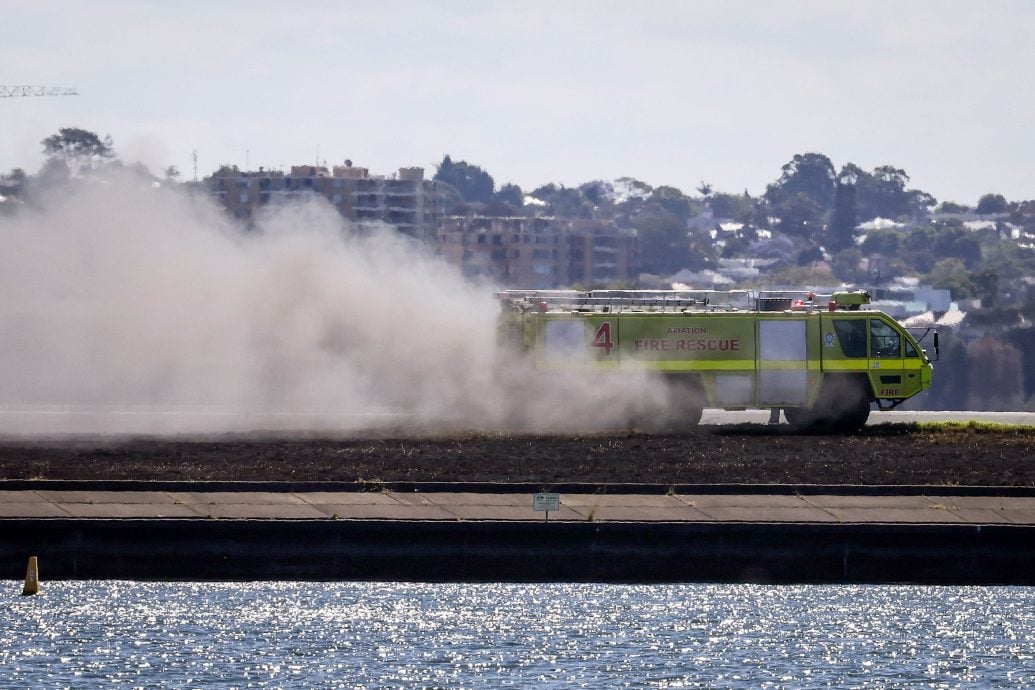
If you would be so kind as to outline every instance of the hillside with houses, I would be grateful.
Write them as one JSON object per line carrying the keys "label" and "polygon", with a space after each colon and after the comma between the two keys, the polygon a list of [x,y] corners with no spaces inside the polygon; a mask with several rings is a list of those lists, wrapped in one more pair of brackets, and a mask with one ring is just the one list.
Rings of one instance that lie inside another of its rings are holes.
{"label": "hillside with houses", "polygon": [[[589,288],[612,287],[723,289],[802,289],[825,293],[848,287],[870,291],[876,305],[910,327],[939,329],[942,345],[934,386],[911,406],[942,409],[1035,409],[1035,208],[1034,200],[1009,200],[993,191],[967,202],[940,200],[914,186],[905,171],[889,164],[866,170],[849,162],[838,170],[823,153],[794,154],[760,195],[717,190],[703,180],[692,191],[630,178],[588,181],[573,187],[548,182],[532,189],[501,183],[478,165],[444,156],[433,173],[414,166],[383,175],[344,159],[341,164],[295,165],[286,170],[243,170],[227,165],[200,179],[184,182],[173,167],[158,176],[136,165],[136,172],[156,185],[179,187],[211,197],[247,233],[265,207],[318,198],[333,206],[357,231],[386,226],[421,243],[465,275],[497,287],[544,288]],[[63,181],[82,179],[121,166],[110,140],[69,127],[42,142],[48,160],[36,175],[16,169],[0,177],[0,214],[17,214],[27,207],[45,205]]]}

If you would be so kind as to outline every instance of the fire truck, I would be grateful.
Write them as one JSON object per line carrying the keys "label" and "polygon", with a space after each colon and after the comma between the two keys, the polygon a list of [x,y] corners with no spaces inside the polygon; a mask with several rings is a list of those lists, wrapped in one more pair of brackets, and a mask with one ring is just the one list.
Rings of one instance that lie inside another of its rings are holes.
{"label": "fire truck", "polygon": [[[697,425],[705,408],[782,410],[788,422],[803,430],[846,431],[863,427],[873,405],[882,410],[892,409],[931,386],[932,361],[917,339],[893,318],[870,307],[870,295],[863,291],[844,291],[822,296],[809,292],[738,291],[506,290],[496,293],[502,307],[498,331],[502,342],[525,353],[536,370],[581,370],[597,375],[625,371],[652,372],[663,376],[677,393],[671,403],[680,424]],[[933,331],[932,346],[937,360],[938,335]]]}

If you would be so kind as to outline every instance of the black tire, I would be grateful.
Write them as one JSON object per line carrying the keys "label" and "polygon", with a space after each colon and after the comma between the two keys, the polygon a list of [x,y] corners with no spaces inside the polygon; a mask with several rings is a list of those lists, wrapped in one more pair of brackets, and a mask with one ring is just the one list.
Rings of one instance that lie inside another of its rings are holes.
{"label": "black tire", "polygon": [[700,423],[703,413],[705,397],[697,380],[675,387],[674,392],[675,399],[673,407],[679,419],[684,427],[696,427]]}
{"label": "black tire", "polygon": [[852,389],[841,398],[838,405],[839,414],[835,423],[835,430],[845,432],[852,432],[857,431],[864,427],[868,418],[871,409],[871,405],[868,392],[859,385],[855,385]]}
{"label": "black tire", "polygon": [[871,405],[869,393],[863,381],[849,376],[830,376],[824,381],[823,388],[812,408],[789,408],[784,411],[788,421],[799,430],[812,433],[853,432],[862,428],[867,421]]}
{"label": "black tire", "polygon": [[668,398],[668,403],[663,426],[664,430],[676,432],[686,430],[697,426],[700,422],[703,412],[705,397],[697,377],[671,376],[667,378]]}
{"label": "black tire", "polygon": [[696,405],[688,406],[685,411],[683,418],[685,425],[689,427],[695,427],[699,425],[703,414],[703,406],[699,404]]}
{"label": "black tire", "polygon": [[783,409],[784,416],[790,425],[799,428],[807,424],[808,410],[802,407],[789,407]]}

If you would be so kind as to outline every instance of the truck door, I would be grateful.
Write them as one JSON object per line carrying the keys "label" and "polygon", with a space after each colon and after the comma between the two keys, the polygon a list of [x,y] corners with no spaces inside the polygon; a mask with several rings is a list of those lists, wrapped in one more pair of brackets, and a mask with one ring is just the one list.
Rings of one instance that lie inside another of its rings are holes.
{"label": "truck door", "polygon": [[873,389],[879,398],[897,398],[902,396],[903,384],[903,339],[898,329],[883,318],[871,316],[868,320],[869,346],[869,373]]}
{"label": "truck door", "polygon": [[805,404],[808,392],[806,322],[804,318],[759,318],[758,325],[758,405],[763,407],[798,406]]}

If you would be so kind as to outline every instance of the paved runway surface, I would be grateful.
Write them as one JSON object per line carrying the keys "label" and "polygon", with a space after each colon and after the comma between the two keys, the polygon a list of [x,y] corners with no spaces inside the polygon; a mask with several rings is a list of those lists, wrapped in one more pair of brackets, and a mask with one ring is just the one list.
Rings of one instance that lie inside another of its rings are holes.
{"label": "paved runway surface", "polygon": [[[262,431],[339,434],[353,431],[386,429],[405,421],[395,410],[378,408],[345,414],[311,411],[247,412],[218,407],[194,406],[143,406],[9,405],[0,405],[0,437],[58,437],[88,435],[165,435],[243,433]],[[1035,425],[1035,412],[918,411],[896,410],[887,412],[872,411],[868,424],[950,421],[974,421],[1012,424]],[[752,423],[765,424],[770,416],[766,410],[733,411],[707,409],[700,423],[707,425]]]}
{"label": "paved runway surface", "polygon": [[[0,518],[22,518],[328,520],[463,521],[543,521],[548,515],[533,510],[531,494],[440,492],[224,492],[4,490],[0,492]],[[641,495],[625,494],[561,494],[559,511],[549,513],[549,521],[702,522],[905,524],[1006,524],[1035,525],[1035,496],[1022,497],[919,495],[751,495],[707,494]]]}

